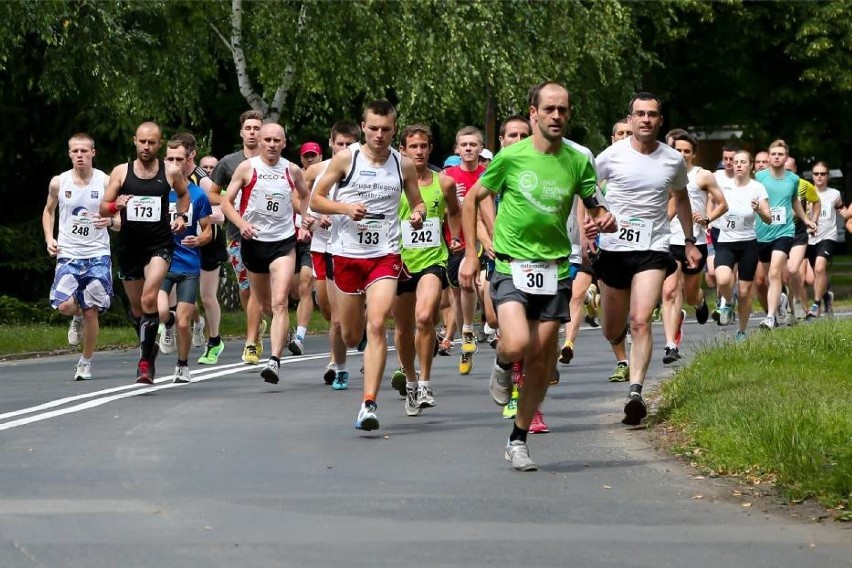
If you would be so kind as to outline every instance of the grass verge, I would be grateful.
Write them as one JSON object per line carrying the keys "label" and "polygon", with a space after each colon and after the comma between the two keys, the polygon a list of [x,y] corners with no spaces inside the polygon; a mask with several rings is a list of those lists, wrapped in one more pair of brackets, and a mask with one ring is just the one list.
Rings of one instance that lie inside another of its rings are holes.
{"label": "grass verge", "polygon": [[[28,324],[0,324],[0,358],[31,353],[49,353],[74,349],[69,346],[67,340],[67,324],[62,325],[38,323]],[[97,344],[97,349],[134,347],[137,343],[137,336],[129,324],[125,326],[104,326],[100,328]],[[245,337],[245,316],[243,312],[223,312],[220,327],[220,334],[224,337]],[[311,320],[310,331],[320,333],[327,331],[329,325],[316,310]],[[295,327],[295,313],[290,312],[291,327]]]}
{"label": "grass verge", "polygon": [[816,498],[822,505],[836,510],[839,519],[852,520],[849,507],[852,496],[852,392],[848,364],[852,346],[852,319],[837,319],[756,334],[742,344],[726,343],[705,349],[661,387],[661,398],[655,419],[681,430],[683,447],[672,449],[678,453],[687,452],[698,465],[723,474],[739,476],[748,481],[771,481],[787,497],[795,501]]}

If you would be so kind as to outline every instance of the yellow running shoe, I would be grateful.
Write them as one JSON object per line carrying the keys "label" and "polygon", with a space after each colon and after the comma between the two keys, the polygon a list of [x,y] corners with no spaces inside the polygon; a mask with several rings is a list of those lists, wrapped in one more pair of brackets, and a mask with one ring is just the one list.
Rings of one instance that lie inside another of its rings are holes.
{"label": "yellow running shoe", "polygon": [[459,371],[461,375],[469,375],[472,369],[473,365],[473,353],[463,351],[460,355],[459,364]]}
{"label": "yellow running shoe", "polygon": [[255,365],[259,363],[259,357],[257,352],[256,345],[250,344],[245,346],[242,357],[242,361],[248,364]]}
{"label": "yellow running shoe", "polygon": [[502,415],[504,419],[509,420],[514,419],[517,413],[517,408],[519,393],[517,386],[515,385],[513,388],[512,394],[509,403],[503,407]]}
{"label": "yellow running shoe", "polygon": [[465,353],[472,354],[477,352],[477,347],[476,340],[475,336],[473,332],[464,332],[462,335],[462,352]]}
{"label": "yellow running shoe", "polygon": [[268,323],[265,318],[261,318],[261,321],[258,330],[257,338],[254,346],[256,351],[257,359],[263,354],[263,339],[268,329]]}

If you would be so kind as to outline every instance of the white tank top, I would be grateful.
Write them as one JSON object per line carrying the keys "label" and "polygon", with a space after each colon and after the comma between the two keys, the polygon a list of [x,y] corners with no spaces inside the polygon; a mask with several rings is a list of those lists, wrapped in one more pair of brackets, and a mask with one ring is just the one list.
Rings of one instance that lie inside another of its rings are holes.
{"label": "white tank top", "polygon": [[363,203],[367,211],[366,217],[357,222],[344,215],[338,216],[333,222],[329,247],[331,253],[352,258],[374,258],[400,252],[400,225],[398,216],[403,186],[401,170],[401,155],[394,149],[390,148],[390,155],[384,164],[378,166],[368,163],[364,156],[359,143],[355,143],[348,148],[353,157],[348,176],[339,183],[331,198],[342,203]]}
{"label": "white tank top", "polygon": [[[314,217],[315,221],[312,231],[313,231],[310,249],[311,252],[325,253],[328,248],[331,235],[331,228],[322,228],[320,225],[320,220],[323,215],[316,213],[309,209],[309,213]],[[322,170],[316,178],[313,185],[312,190],[316,187],[317,183],[327,171],[330,161],[326,161]],[[331,196],[336,192],[337,184],[334,184],[329,192]],[[328,215],[333,220],[338,216]]]}
{"label": "white tank top", "polygon": [[[695,166],[687,174],[688,180],[687,187],[687,191],[693,213],[697,212],[705,216],[708,200],[708,192],[702,190],[697,183],[697,177],[702,168]],[[684,240],[685,236],[682,226],[676,214],[670,222],[670,244],[674,245],[685,246]],[[696,223],[693,223],[693,235],[696,239],[696,244],[701,245],[706,244],[706,233],[705,229]]]}
{"label": "white tank top", "polygon": [[289,173],[290,162],[282,157],[274,167],[266,164],[259,155],[250,159],[253,170],[252,181],[242,189],[240,212],[244,220],[252,224],[257,230],[253,240],[264,242],[275,242],[285,240],[295,234],[294,214],[292,202],[293,183]]}
{"label": "white tank top", "polygon": [[106,173],[95,168],[90,182],[83,188],[73,183],[73,169],[59,175],[59,229],[58,234],[59,258],[88,259],[110,255],[110,242],[107,228],[97,229],[92,222],[99,214],[99,207],[105,193],[105,185]]}

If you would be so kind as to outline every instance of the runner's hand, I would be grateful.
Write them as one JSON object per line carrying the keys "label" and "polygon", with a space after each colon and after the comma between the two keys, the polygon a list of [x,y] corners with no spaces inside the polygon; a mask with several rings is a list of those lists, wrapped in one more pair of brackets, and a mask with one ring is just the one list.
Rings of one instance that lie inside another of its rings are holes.
{"label": "runner's hand", "polygon": [[251,223],[247,223],[240,229],[240,233],[243,238],[250,239],[254,238],[256,235],[255,229]]}
{"label": "runner's hand", "polygon": [[597,223],[590,217],[586,217],[583,222],[583,231],[586,236],[587,240],[594,240],[598,235],[601,231]]}
{"label": "runner's hand", "polygon": [[327,229],[331,227],[332,223],[331,219],[328,215],[323,215],[320,219],[320,227],[324,229]]}
{"label": "runner's hand", "polygon": [[58,255],[59,249],[57,240],[52,238],[47,243],[47,251],[50,256],[54,257]]}
{"label": "runner's hand", "polygon": [[462,261],[459,270],[459,282],[462,289],[466,291],[474,291],[474,283],[479,271],[479,261],[475,254],[476,253],[468,253]]}
{"label": "runner's hand", "polygon": [[688,242],[685,246],[685,254],[687,262],[687,267],[694,268],[698,266],[700,262],[702,257],[701,252],[697,248],[695,244]]}
{"label": "runner's hand", "polygon": [[181,242],[182,245],[191,248],[197,248],[199,245],[199,236],[187,236],[182,239]]}
{"label": "runner's hand", "polygon": [[311,241],[311,232],[300,227],[297,231],[297,242],[302,243],[306,243]]}
{"label": "runner's hand", "polygon": [[174,234],[179,234],[185,231],[186,227],[186,224],[183,218],[179,216],[171,223],[171,229]]}
{"label": "runner's hand", "polygon": [[611,233],[616,231],[616,220],[614,215],[610,211],[605,211],[597,216],[594,220],[601,233]]}
{"label": "runner's hand", "polygon": [[120,210],[126,208],[128,200],[134,196],[130,195],[119,195],[115,201],[116,210],[120,211]]}
{"label": "runner's hand", "polygon": [[357,203],[349,205],[347,214],[351,219],[355,221],[359,221],[363,219],[366,214],[366,207],[361,203]]}

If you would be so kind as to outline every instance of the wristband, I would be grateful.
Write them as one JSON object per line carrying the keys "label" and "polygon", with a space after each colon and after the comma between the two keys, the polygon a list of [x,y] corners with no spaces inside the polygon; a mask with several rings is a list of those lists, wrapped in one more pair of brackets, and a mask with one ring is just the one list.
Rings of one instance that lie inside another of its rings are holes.
{"label": "wristband", "polygon": [[686,237],[684,238],[685,244],[688,243],[690,243],[694,245],[696,244],[697,240],[694,236],[690,237]]}
{"label": "wristband", "polygon": [[113,214],[117,213],[118,209],[115,201],[109,203],[108,207],[109,213]]}

